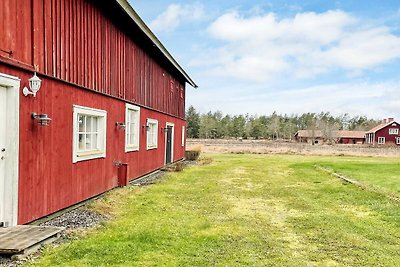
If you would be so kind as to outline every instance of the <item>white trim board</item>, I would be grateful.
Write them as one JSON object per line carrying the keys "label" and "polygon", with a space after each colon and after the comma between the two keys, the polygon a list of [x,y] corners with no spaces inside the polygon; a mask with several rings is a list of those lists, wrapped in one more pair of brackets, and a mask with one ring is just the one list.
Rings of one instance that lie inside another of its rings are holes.
{"label": "white trim board", "polygon": [[5,168],[5,177],[8,177],[4,181],[5,190],[4,195],[4,222],[10,226],[15,226],[18,222],[18,186],[19,174],[18,170],[19,164],[19,104],[20,79],[19,78],[5,74],[0,73],[0,86],[6,88],[7,109],[6,124],[6,144],[7,142],[5,157],[6,157]]}

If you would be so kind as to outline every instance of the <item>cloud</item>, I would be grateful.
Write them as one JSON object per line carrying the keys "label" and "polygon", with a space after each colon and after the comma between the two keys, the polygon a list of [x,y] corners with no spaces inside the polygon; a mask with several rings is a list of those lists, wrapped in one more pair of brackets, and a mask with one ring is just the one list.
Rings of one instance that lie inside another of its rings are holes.
{"label": "cloud", "polygon": [[[293,88],[286,90],[279,90],[269,89],[260,94],[241,92],[232,84],[230,94],[226,94],[226,90],[207,92],[188,92],[189,94],[196,94],[196,97],[189,97],[189,105],[192,104],[203,111],[216,110],[222,110],[229,114],[270,114],[274,111],[283,114],[299,114],[307,112],[314,112],[329,111],[334,114],[338,115],[346,113],[353,115],[365,115],[371,118],[381,119],[387,117],[391,117],[400,118],[400,113],[399,109],[400,101],[400,95],[396,92],[400,92],[400,81],[372,82],[361,82],[353,82],[330,84],[323,84],[300,88]],[[213,99],[210,98],[210,94],[213,94]],[[223,103],[219,99],[224,99]]]}
{"label": "cloud", "polygon": [[193,21],[200,20],[204,15],[204,6],[198,3],[194,3],[192,4],[188,4],[184,5],[178,4],[172,4],[168,6],[166,10],[162,13],[154,20],[150,23],[150,27],[155,31],[160,32],[173,32],[177,28],[183,23],[189,21]]}
{"label": "cloud", "polygon": [[313,78],[319,75],[337,70],[345,70],[349,76],[360,75],[366,70],[370,70],[400,58],[400,37],[392,33],[390,28],[380,25],[370,25],[346,12],[338,10],[332,10],[321,13],[304,12],[288,18],[279,18],[273,13],[245,17],[236,11],[224,14],[215,20],[208,28],[208,34],[218,42],[218,47],[206,48],[191,62],[193,66],[203,66],[213,74],[253,81],[264,81],[287,76],[299,79]]}

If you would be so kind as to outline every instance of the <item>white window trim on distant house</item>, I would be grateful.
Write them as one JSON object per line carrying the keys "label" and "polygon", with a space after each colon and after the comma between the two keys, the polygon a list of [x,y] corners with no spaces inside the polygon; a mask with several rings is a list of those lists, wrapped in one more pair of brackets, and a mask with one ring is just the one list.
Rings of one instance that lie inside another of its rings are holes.
{"label": "white window trim on distant house", "polygon": [[185,145],[185,126],[182,126],[182,135],[181,146],[184,147]]}
{"label": "white window trim on distant house", "polygon": [[396,144],[399,145],[400,143],[400,137],[396,137]]}
{"label": "white window trim on distant house", "polygon": [[[73,164],[81,161],[99,158],[106,158],[106,133],[107,111],[75,105],[73,107]],[[88,130],[88,122],[90,125],[90,130]],[[83,140],[88,140],[87,142],[83,143]],[[87,148],[88,143],[91,147]],[[79,128],[81,124],[83,127]]]}
{"label": "white window trim on distant house", "polygon": [[397,128],[389,128],[389,134],[392,135],[398,135],[399,131],[399,129]]}
{"label": "white window trim on distant house", "polygon": [[146,136],[147,150],[156,149],[158,146],[158,121],[154,119],[147,119],[146,126],[146,130],[147,132]]}
{"label": "white window trim on distant house", "polygon": [[125,152],[128,152],[139,151],[140,139],[140,107],[129,104],[126,104],[125,121],[126,128],[125,129]]}
{"label": "white window trim on distant house", "polygon": [[385,144],[385,137],[378,137],[378,144]]}

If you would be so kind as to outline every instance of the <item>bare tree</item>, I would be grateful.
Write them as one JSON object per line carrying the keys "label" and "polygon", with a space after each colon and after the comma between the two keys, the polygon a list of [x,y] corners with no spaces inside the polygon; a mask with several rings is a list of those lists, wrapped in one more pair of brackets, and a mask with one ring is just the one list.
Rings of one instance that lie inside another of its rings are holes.
{"label": "bare tree", "polygon": [[322,136],[325,142],[332,143],[337,143],[339,139],[340,135],[339,137],[338,131],[340,127],[337,123],[326,121],[322,121],[322,119],[319,123],[319,129],[321,130]]}

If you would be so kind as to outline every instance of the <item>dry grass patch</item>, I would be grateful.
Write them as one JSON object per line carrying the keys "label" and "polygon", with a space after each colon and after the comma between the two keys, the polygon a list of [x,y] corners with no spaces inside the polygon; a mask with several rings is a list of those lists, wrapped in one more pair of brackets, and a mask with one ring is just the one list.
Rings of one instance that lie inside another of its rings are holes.
{"label": "dry grass patch", "polygon": [[[132,188],[117,190],[109,195],[97,208],[113,215],[112,220],[103,227],[72,243],[48,250],[40,261],[31,264],[37,266],[280,266],[400,266],[400,206],[381,194],[364,190],[349,184],[345,184],[328,174],[315,169],[315,165],[325,163],[349,166],[354,159],[343,157],[319,157],[276,155],[206,155],[212,159],[211,164],[194,166],[179,173],[169,173],[167,179],[144,189]],[[357,164],[363,164],[365,169],[374,170],[377,165],[386,164],[391,160],[360,158]],[[400,174],[400,170],[394,162],[391,175]],[[374,175],[383,175],[377,171]]]}

